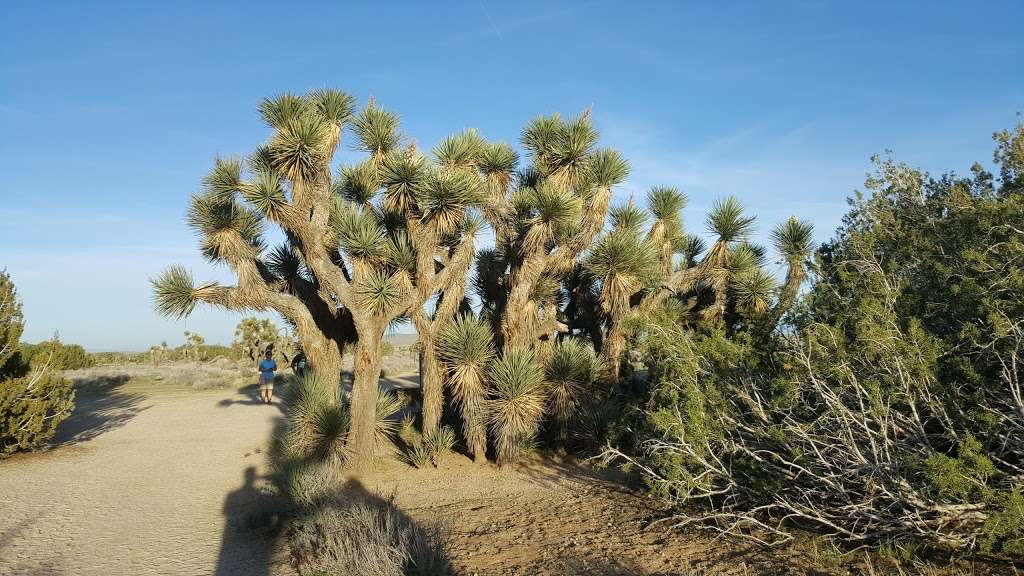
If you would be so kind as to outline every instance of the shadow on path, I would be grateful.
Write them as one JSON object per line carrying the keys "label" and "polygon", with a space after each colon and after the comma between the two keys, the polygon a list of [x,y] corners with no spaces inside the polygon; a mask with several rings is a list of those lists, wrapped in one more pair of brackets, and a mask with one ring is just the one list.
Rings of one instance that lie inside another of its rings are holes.
{"label": "shadow on path", "polygon": [[101,377],[93,379],[76,379],[74,385],[76,393],[75,406],[70,416],[59,425],[51,444],[53,446],[61,446],[90,440],[108,431],[124,426],[147,407],[141,405],[144,395],[126,392],[122,390],[130,378],[123,376]]}
{"label": "shadow on path", "polygon": [[[267,406],[259,397],[259,389],[258,385],[248,385],[238,390],[238,393],[245,396],[245,399],[227,398],[223,398],[216,403],[218,407],[226,408],[234,405],[253,406]],[[284,392],[284,387],[280,385],[275,391],[274,401],[272,405],[283,413],[284,408],[281,396]]]}
{"label": "shadow on path", "polygon": [[273,562],[273,552],[288,508],[282,499],[259,489],[256,485],[257,476],[255,467],[247,467],[244,473],[243,485],[225,496],[223,511],[225,522],[220,549],[214,576],[270,576]]}

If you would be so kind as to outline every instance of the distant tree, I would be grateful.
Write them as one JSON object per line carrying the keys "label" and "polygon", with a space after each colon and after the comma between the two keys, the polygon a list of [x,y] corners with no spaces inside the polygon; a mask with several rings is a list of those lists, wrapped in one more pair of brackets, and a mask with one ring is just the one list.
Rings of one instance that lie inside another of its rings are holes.
{"label": "distant tree", "polygon": [[203,347],[205,340],[200,334],[195,332],[185,331],[185,342],[182,349],[183,354],[185,358],[195,361],[199,361],[204,359],[204,354]]}
{"label": "distant tree", "polygon": [[259,319],[255,317],[248,317],[240,321],[235,330],[235,339],[232,346],[250,360],[254,362],[258,360],[265,351],[269,345],[276,345],[279,338],[278,329],[270,319]]}
{"label": "distant tree", "polygon": [[166,340],[158,346],[152,346],[148,352],[150,359],[153,365],[158,365],[165,361],[169,356],[170,352]]}
{"label": "distant tree", "polygon": [[0,271],[0,457],[16,451],[37,448],[51,438],[60,422],[67,418],[74,406],[74,392],[70,382],[58,376],[52,366],[53,349],[46,350],[31,367],[19,351],[19,340],[22,333],[24,322],[21,305],[14,286],[6,272]]}

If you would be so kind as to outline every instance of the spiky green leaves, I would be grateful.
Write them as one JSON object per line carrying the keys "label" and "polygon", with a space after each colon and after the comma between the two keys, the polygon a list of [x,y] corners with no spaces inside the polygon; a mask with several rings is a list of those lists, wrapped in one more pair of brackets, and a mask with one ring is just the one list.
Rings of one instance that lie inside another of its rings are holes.
{"label": "spiky green leaves", "polygon": [[512,147],[505,143],[500,143],[486,144],[480,151],[479,158],[477,166],[480,171],[489,176],[497,174],[504,175],[511,175],[515,168],[518,162],[518,155]]}
{"label": "spiky green leaves", "polygon": [[558,115],[540,117],[531,121],[523,131],[521,142],[531,156],[535,168],[543,175],[550,178],[555,184],[568,188],[576,186],[585,180],[596,185],[609,187],[625,178],[628,167],[618,155],[611,151],[592,152],[599,136],[592,124],[588,111],[565,123]]}
{"label": "spiky green leaves", "polygon": [[309,93],[308,100],[321,116],[329,122],[338,125],[343,124],[351,120],[355,105],[355,99],[350,95],[342,91],[331,89],[318,89]]}
{"label": "spiky green leaves", "polygon": [[383,392],[378,395],[375,407],[375,438],[378,445],[382,447],[392,445],[392,439],[398,434],[399,423],[394,417],[400,413],[404,406],[400,398],[393,392]]}
{"label": "spiky green leaves", "polygon": [[625,205],[613,206],[609,211],[609,216],[613,229],[634,234],[639,234],[647,221],[648,216],[644,211],[630,203]]}
{"label": "spiky green leaves", "polygon": [[556,344],[545,366],[545,378],[547,383],[549,412],[557,425],[563,428],[575,417],[581,398],[596,378],[601,366],[592,347],[577,338],[565,338]]}
{"label": "spiky green leaves", "polygon": [[375,270],[367,273],[360,280],[354,284],[354,291],[360,307],[375,316],[391,316],[401,304],[406,293],[405,284],[399,276],[382,270]]}
{"label": "spiky green leaves", "polygon": [[434,155],[441,166],[447,168],[475,168],[479,163],[484,150],[488,148],[488,144],[475,129],[469,129],[460,133],[446,137],[433,150]]}
{"label": "spiky green leaves", "polygon": [[179,319],[186,317],[193,311],[197,302],[193,277],[189,271],[179,264],[169,267],[157,277],[149,279],[154,291],[154,304],[156,309],[161,315],[172,318]]}
{"label": "spiky green leaves", "polygon": [[324,89],[312,91],[306,98],[289,93],[261,101],[259,110],[264,119],[275,131],[270,141],[251,162],[255,171],[272,170],[296,184],[315,182],[327,177],[329,163],[340,136],[341,126],[351,118],[354,102],[351,96],[337,90]]}
{"label": "spiky green leaves", "polygon": [[338,236],[340,247],[353,259],[361,261],[366,265],[379,260],[385,255],[387,248],[387,239],[380,227],[377,219],[372,212],[352,204],[341,206],[338,218]]}
{"label": "spiky green leaves", "polygon": [[755,218],[745,216],[743,207],[736,198],[730,196],[722,200],[717,200],[707,218],[707,224],[710,230],[718,236],[720,241],[727,243],[742,239],[749,235],[753,228]]}
{"label": "spiky green leaves", "polygon": [[414,212],[418,208],[417,200],[424,186],[430,175],[430,171],[423,156],[419,154],[407,153],[400,151],[393,151],[383,156],[380,161],[379,180],[385,191],[383,202],[383,207],[387,210],[402,214]]}
{"label": "spiky green leaves", "polygon": [[343,198],[358,204],[369,204],[380,187],[377,168],[372,161],[367,160],[356,164],[343,167],[335,191]]}
{"label": "spiky green leaves", "polygon": [[459,230],[466,217],[466,211],[481,200],[480,181],[475,173],[462,169],[438,170],[427,178],[422,190],[421,205],[422,219],[441,239],[451,235]]}
{"label": "spiky green leaves", "polygon": [[558,114],[547,116],[541,116],[530,121],[522,132],[521,141],[522,145],[532,157],[535,165],[539,168],[546,169],[556,147],[560,145],[561,134],[564,129],[564,123]]}
{"label": "spiky green leaves", "polygon": [[400,230],[392,233],[388,236],[388,240],[385,251],[385,256],[388,263],[399,271],[410,275],[414,273],[416,265],[416,261],[415,252],[410,242],[406,232]]}
{"label": "spiky green leaves", "polygon": [[215,160],[214,167],[208,175],[203,178],[203,188],[205,192],[222,199],[230,199],[241,186],[241,160],[237,157],[222,158],[218,156]]}
{"label": "spiky green leaves", "polygon": [[687,267],[694,266],[697,262],[699,257],[707,248],[707,244],[701,237],[694,235],[685,235],[679,239],[677,248],[681,251],[686,261]]}
{"label": "spiky green leaves", "polygon": [[269,162],[275,171],[297,184],[317,181],[328,174],[328,164],[331,152],[330,146],[333,136],[328,122],[318,114],[307,112],[287,117],[277,128],[267,147]]}
{"label": "spiky green leaves", "polygon": [[322,378],[310,370],[304,377],[292,380],[283,398],[287,416],[287,426],[282,437],[278,438],[277,447],[284,460],[303,463],[324,463],[341,464],[347,459],[346,440],[350,423],[350,416],[347,405],[341,399],[339,389],[329,378]]}
{"label": "spiky green leaves", "polygon": [[584,173],[590,169],[590,153],[597,140],[598,135],[591,122],[589,112],[584,114],[564,124],[558,132],[558,139],[545,160],[551,178],[562,185],[568,187],[574,186],[580,182]]}
{"label": "spiky green leaves", "polygon": [[495,439],[499,464],[512,463],[529,449],[537,432],[544,409],[545,400],[544,385],[544,372],[531,350],[526,348],[510,348],[505,350],[501,357],[490,364],[489,374],[493,389],[490,403],[490,428]]}
{"label": "spiky green leaves", "polygon": [[226,198],[212,192],[193,196],[187,217],[188,225],[200,235],[203,254],[211,261],[236,260],[250,257],[262,249],[262,219],[259,214],[240,205],[231,198]]}
{"label": "spiky green leaves", "polygon": [[545,180],[536,188],[531,191],[526,198],[530,202],[530,206],[533,210],[533,218],[528,221],[529,229],[524,243],[529,250],[539,249],[548,244],[554,242],[564,235],[578,219],[582,205],[579,197],[566,188],[552,184]]}
{"label": "spiky green leaves", "polygon": [[740,274],[762,266],[766,264],[765,249],[760,245],[743,242],[729,252],[726,264],[729,271],[734,274]]}
{"label": "spiky green leaves", "polygon": [[475,264],[475,273],[473,277],[473,286],[475,294],[480,298],[485,307],[496,308],[499,300],[505,294],[503,290],[503,278],[507,263],[500,253],[493,249],[483,249],[478,252]]}
{"label": "spiky green leaves", "polygon": [[648,192],[647,199],[648,205],[651,212],[657,219],[668,221],[682,221],[681,212],[688,202],[686,195],[674,187],[654,187]]}
{"label": "spiky green leaves", "polygon": [[241,193],[244,199],[257,209],[260,213],[270,219],[279,221],[288,204],[280,178],[277,174],[271,171],[262,171],[257,173],[253,179],[241,185]]}
{"label": "spiky green leaves", "polygon": [[761,267],[755,267],[746,270],[732,278],[732,288],[736,298],[737,306],[755,315],[763,314],[767,310],[774,295],[777,285],[775,278]]}
{"label": "spiky green leaves", "polygon": [[293,282],[303,277],[305,272],[301,258],[289,244],[282,244],[275,247],[266,258],[266,263],[269,270],[277,277],[289,282]]}
{"label": "spiky green leaves", "polygon": [[587,160],[584,179],[588,183],[597,188],[608,189],[623,182],[629,174],[629,164],[617,151],[609,149],[601,149],[594,152]]}
{"label": "spiky green leaves", "polygon": [[494,356],[494,346],[490,327],[481,320],[469,315],[462,315],[443,328],[438,340],[438,352],[447,369],[447,383],[461,411],[464,435],[475,459],[483,459],[486,449],[487,406],[485,402],[486,396],[486,368]]}
{"label": "spiky green leaves", "polygon": [[[464,375],[471,372],[476,378],[482,382],[485,367],[494,356],[494,346],[490,327],[479,319],[469,315],[461,315],[442,330],[438,340],[439,355],[452,371],[453,377]],[[457,395],[461,386],[454,386]]]}
{"label": "spiky green leaves", "polygon": [[258,111],[268,125],[276,129],[281,129],[288,123],[311,111],[309,103],[305,98],[289,92],[276,97],[263,99],[258,106]]}
{"label": "spiky green leaves", "polygon": [[398,131],[399,119],[397,115],[371,104],[364,108],[361,114],[357,115],[352,122],[352,127],[360,143],[360,149],[371,153],[374,159],[379,159],[397,148],[401,140],[401,136]]}
{"label": "spiky green leaves", "polygon": [[794,217],[790,217],[786,222],[778,226],[772,231],[771,236],[774,247],[788,260],[806,260],[810,255],[813,239],[813,227],[811,223],[798,220]]}
{"label": "spiky green leaves", "polygon": [[601,281],[602,287],[601,294],[602,306],[606,312],[620,312],[628,308],[628,301],[631,296],[645,288],[655,286],[660,278],[660,269],[657,250],[651,243],[637,234],[624,230],[619,230],[602,235],[592,249],[584,263],[586,270]]}

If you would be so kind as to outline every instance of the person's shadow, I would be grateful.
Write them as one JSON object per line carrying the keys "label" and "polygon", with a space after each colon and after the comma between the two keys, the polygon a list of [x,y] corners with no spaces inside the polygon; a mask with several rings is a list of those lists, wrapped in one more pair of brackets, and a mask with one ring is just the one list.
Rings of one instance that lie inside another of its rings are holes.
{"label": "person's shadow", "polygon": [[244,485],[226,495],[223,510],[225,522],[217,564],[214,576],[269,576],[275,542],[284,512],[282,505],[273,498],[257,489],[255,483],[257,477],[255,467],[247,467],[244,473]]}

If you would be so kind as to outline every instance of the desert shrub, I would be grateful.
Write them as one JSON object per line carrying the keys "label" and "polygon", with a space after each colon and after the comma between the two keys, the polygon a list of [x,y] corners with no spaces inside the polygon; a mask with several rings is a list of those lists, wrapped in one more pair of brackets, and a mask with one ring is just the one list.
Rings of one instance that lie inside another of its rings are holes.
{"label": "desert shrub", "polygon": [[0,455],[6,455],[16,451],[31,450],[40,447],[53,436],[58,425],[69,416],[74,406],[74,393],[71,383],[48,370],[30,372],[24,376],[11,378],[5,377],[0,381]]}
{"label": "desert shrub", "polygon": [[817,252],[817,281],[792,317],[792,330],[763,337],[740,326],[708,327],[651,318],[639,332],[638,343],[647,360],[649,393],[645,400],[645,421],[635,453],[618,453],[640,469],[655,492],[669,499],[705,506],[703,513],[678,517],[681,524],[697,523],[737,535],[775,541],[790,539],[794,527],[811,528],[848,545],[873,545],[911,555],[936,549],[1017,557],[1024,551],[1024,398],[1019,370],[1024,352],[1024,251],[1024,125],[998,135],[999,179],[976,166],[971,178],[947,176],[937,179],[887,159],[867,181],[868,196],[858,194],[836,237]]}
{"label": "desert shrub", "polygon": [[55,365],[76,360],[78,347],[66,359],[62,354],[65,348],[55,339],[48,345],[40,345],[43,350],[26,350],[18,346],[23,327],[22,309],[14,286],[6,272],[0,271],[0,457],[14,452],[38,448],[52,437],[57,427],[70,413],[74,406],[74,392],[71,383],[57,375]]}
{"label": "desert shrub", "polygon": [[206,359],[227,358],[233,360],[240,360],[244,357],[239,351],[232,347],[216,344],[203,344],[200,348],[200,357]]}
{"label": "desert shrub", "polygon": [[56,335],[53,339],[36,344],[27,344],[23,342],[20,346],[22,359],[35,369],[41,368],[45,365],[54,370],[70,370],[90,367],[94,365],[94,360],[81,345],[62,343]]}
{"label": "desert shrub", "polygon": [[439,525],[423,526],[412,521],[394,505],[393,500],[367,499],[360,498],[353,502],[339,499],[324,501],[294,521],[288,535],[294,565],[301,576],[358,574],[368,576],[441,576],[454,573],[450,564],[443,531]]}
{"label": "desert shrub", "polygon": [[148,353],[114,352],[94,352],[89,354],[90,359],[93,366],[138,364],[144,362],[148,359],[151,359]]}

